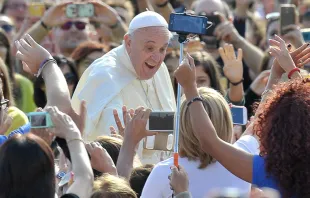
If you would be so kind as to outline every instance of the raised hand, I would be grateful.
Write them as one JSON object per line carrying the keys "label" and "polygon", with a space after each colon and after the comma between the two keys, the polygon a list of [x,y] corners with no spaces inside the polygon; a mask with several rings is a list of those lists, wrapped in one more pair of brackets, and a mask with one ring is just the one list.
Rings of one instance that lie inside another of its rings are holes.
{"label": "raised hand", "polygon": [[275,38],[269,40],[270,44],[270,51],[269,53],[276,58],[277,61],[283,70],[288,73],[289,72],[296,67],[296,66],[292,58],[286,45],[284,40],[280,37],[277,35],[275,35]]}
{"label": "raised hand", "polygon": [[131,118],[130,114],[127,111],[126,117],[127,127],[126,125],[124,136],[125,141],[129,141],[134,145],[136,146],[142,139],[148,136],[152,136],[156,134],[156,132],[153,132],[146,130],[146,125],[150,115],[151,111],[150,109],[146,109],[142,107],[139,107],[141,108],[136,109],[133,117]]}
{"label": "raised hand", "polygon": [[15,44],[18,50],[16,56],[18,59],[22,61],[23,65],[23,69],[27,72],[31,74],[35,74],[39,71],[40,65],[44,60],[52,58],[51,54],[45,49],[33,40],[33,38],[28,34],[26,34],[24,39],[21,39],[17,41],[15,41]]}
{"label": "raised hand", "polygon": [[[122,107],[122,112],[123,116],[124,126],[121,121],[117,110],[115,109],[113,110],[113,114],[117,128],[118,128],[118,134],[117,131],[113,126],[110,126],[110,131],[112,136],[119,138],[125,137],[124,136],[124,134],[125,128],[127,124],[126,116],[127,112],[127,107],[125,106]],[[134,114],[134,110],[130,108],[129,113],[131,117],[132,118]]]}
{"label": "raised hand", "polygon": [[238,49],[238,56],[236,57],[233,45],[224,44],[224,48],[219,48],[219,52],[222,59],[224,63],[224,69],[223,67],[224,74],[230,82],[235,83],[237,83],[241,81],[243,77],[243,67],[242,58],[243,56],[242,49]]}
{"label": "raised hand", "polygon": [[193,58],[188,54],[187,55],[180,65],[176,70],[174,73],[175,76],[178,82],[183,88],[184,89],[188,89],[195,88],[197,87],[196,83],[196,79],[195,66]]}
{"label": "raised hand", "polygon": [[71,118],[71,117],[64,113],[60,111],[59,111],[57,107],[46,107],[46,109],[45,109],[50,115],[53,123],[55,127],[54,134],[58,137],[68,140],[75,139],[80,139],[81,135],[79,129]]}
{"label": "raised hand", "polygon": [[117,172],[116,167],[112,159],[106,150],[97,142],[92,142],[90,143],[85,145],[86,148],[90,156],[91,160],[91,164],[92,168],[103,173],[107,173],[118,176],[117,175]]}
{"label": "raised hand", "polygon": [[42,20],[46,26],[47,25],[50,28],[54,27],[59,26],[65,23],[69,20],[70,20],[66,15],[66,6],[69,4],[73,3],[73,1],[66,1],[68,2],[61,3],[57,5],[53,6],[47,10],[42,18]]}
{"label": "raised hand", "polygon": [[179,195],[178,194],[183,192],[188,191],[189,185],[188,176],[186,172],[182,166],[180,164],[179,167],[173,166],[171,168],[171,172],[172,170],[171,176],[167,177],[170,179],[170,184],[171,188],[174,192],[175,195]]}
{"label": "raised hand", "polygon": [[96,0],[88,1],[94,5],[96,16],[95,16],[89,19],[92,21],[98,22],[107,26],[110,27],[114,25],[119,21],[117,20],[121,20],[118,14],[115,9],[114,9],[105,3],[101,1]]}

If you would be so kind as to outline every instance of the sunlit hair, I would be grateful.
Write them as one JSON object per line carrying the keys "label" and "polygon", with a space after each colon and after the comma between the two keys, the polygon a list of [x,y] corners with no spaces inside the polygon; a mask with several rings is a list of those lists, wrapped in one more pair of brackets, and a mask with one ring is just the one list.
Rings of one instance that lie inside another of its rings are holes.
{"label": "sunlit hair", "polygon": [[260,138],[260,155],[265,158],[265,168],[268,175],[274,177],[281,190],[282,197],[286,198],[291,197],[309,197],[310,175],[310,156],[309,158],[310,149],[310,78],[304,79],[292,80],[287,82],[278,84],[263,103],[259,107],[257,111],[257,117],[254,124],[254,131]]}
{"label": "sunlit hair", "polygon": [[[221,94],[214,89],[202,87],[198,89],[200,97],[203,99],[203,105],[210,118],[213,125],[218,134],[219,138],[226,142],[230,143],[232,138],[232,134],[233,128],[232,118],[229,105]],[[190,113],[187,107],[187,101],[183,98],[181,107],[180,118],[180,133],[179,142],[180,156],[188,158],[190,160],[199,160],[200,164],[198,168],[201,169],[205,168],[212,163],[216,160],[210,155],[202,150],[200,146],[199,141],[195,135],[191,122],[191,118]]]}
{"label": "sunlit hair", "polygon": [[189,53],[194,60],[194,62],[196,67],[201,66],[202,66],[205,73],[207,73],[210,79],[210,87],[218,91],[223,95],[225,95],[225,92],[223,87],[220,82],[220,67],[218,63],[216,61],[211,55],[204,51],[198,51],[194,52]]}
{"label": "sunlit hair", "polygon": [[92,198],[137,198],[136,194],[130,187],[128,181],[125,180],[116,176],[111,175],[107,174],[104,174],[104,175],[100,177],[94,182],[93,189],[93,193],[91,197]]}

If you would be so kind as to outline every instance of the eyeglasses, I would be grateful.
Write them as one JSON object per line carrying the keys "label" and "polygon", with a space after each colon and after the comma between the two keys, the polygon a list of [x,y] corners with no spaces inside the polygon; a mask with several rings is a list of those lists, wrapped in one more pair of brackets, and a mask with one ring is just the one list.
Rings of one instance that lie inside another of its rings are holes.
{"label": "eyeglasses", "polygon": [[0,26],[6,33],[10,33],[14,28],[14,26],[13,25],[5,24],[1,26]]}
{"label": "eyeglasses", "polygon": [[79,21],[71,22],[73,21],[69,21],[67,22],[61,26],[62,31],[63,30],[67,30],[66,31],[70,29],[71,29],[72,25],[74,25],[79,31],[80,29],[80,31],[85,29],[86,25],[86,23],[84,22]]}
{"label": "eyeglasses", "polygon": [[4,110],[7,108],[9,101],[8,99],[3,99],[5,100],[1,101],[1,109]]}

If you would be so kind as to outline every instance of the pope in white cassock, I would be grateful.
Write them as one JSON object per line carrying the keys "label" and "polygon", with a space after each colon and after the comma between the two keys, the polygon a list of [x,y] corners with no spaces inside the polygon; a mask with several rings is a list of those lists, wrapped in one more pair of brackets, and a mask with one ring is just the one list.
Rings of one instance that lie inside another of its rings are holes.
{"label": "pope in white cassock", "polygon": [[[86,100],[87,110],[87,116],[84,137],[85,140],[90,141],[101,135],[110,135],[110,126],[116,126],[113,114],[113,109],[117,109],[120,115],[122,114],[122,106],[126,105],[128,109],[132,108],[134,109],[140,106],[148,107],[154,111],[175,111],[175,98],[171,82],[167,68],[163,61],[165,57],[171,33],[169,32],[167,23],[163,17],[155,12],[150,11],[146,11],[136,16],[130,23],[128,32],[124,37],[123,44],[96,60],[83,74],[76,89],[72,99],[72,106],[78,112],[82,100]],[[154,157],[152,151],[144,151],[142,157],[142,143],[138,150],[139,156],[143,158],[143,161]]]}

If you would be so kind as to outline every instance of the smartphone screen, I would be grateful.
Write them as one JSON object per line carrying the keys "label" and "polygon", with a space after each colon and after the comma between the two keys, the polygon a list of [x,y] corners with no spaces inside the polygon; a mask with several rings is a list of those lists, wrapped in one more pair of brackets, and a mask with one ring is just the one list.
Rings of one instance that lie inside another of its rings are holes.
{"label": "smartphone screen", "polygon": [[79,4],[78,15],[80,17],[93,17],[94,15],[94,5],[92,4]]}
{"label": "smartphone screen", "polygon": [[152,112],[150,115],[148,125],[149,128],[148,129],[152,131],[173,131],[174,129],[174,112]]}
{"label": "smartphone screen", "polygon": [[170,16],[169,26],[169,30],[172,32],[182,33],[187,34],[195,34],[202,35],[206,34],[208,20],[206,17],[202,16],[196,16],[181,14],[172,13]]}
{"label": "smartphone screen", "polygon": [[232,116],[233,120],[233,124],[241,125],[245,125],[247,122],[247,111],[246,107],[240,106],[233,106],[231,109]]}
{"label": "smartphone screen", "polygon": [[282,6],[281,4],[280,21],[280,25],[281,35],[285,35],[289,30],[284,30],[284,29],[286,26],[296,24],[296,9],[295,5],[291,4],[283,4]]}
{"label": "smartphone screen", "polygon": [[47,126],[46,117],[46,115],[31,115],[30,117],[31,125],[32,127],[36,127]]}
{"label": "smartphone screen", "polygon": [[310,28],[306,28],[308,29],[302,29],[301,31],[303,38],[306,42],[309,42],[310,40]]}

